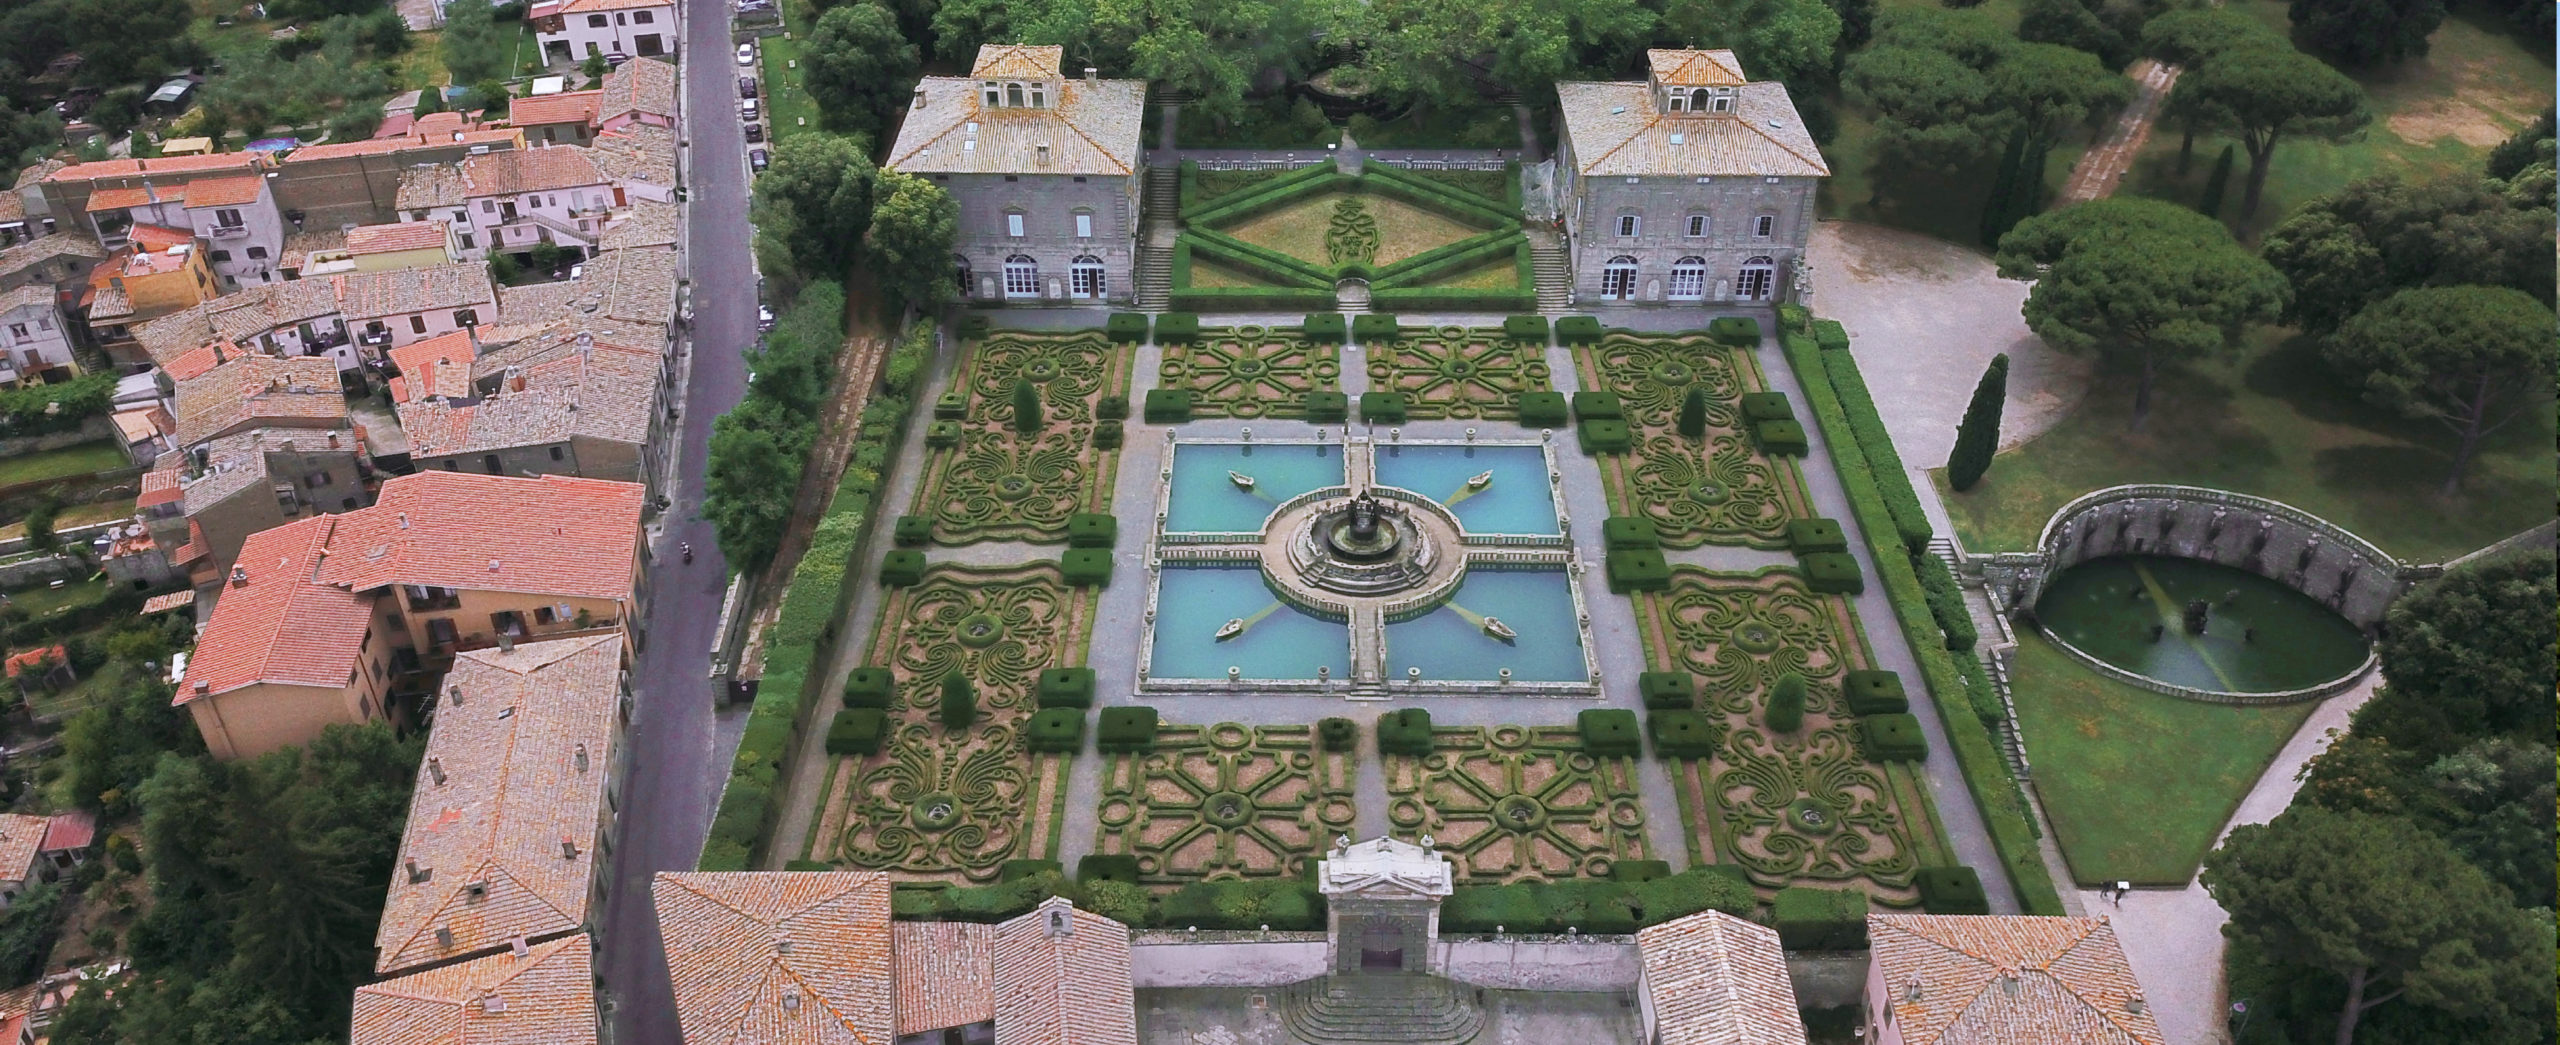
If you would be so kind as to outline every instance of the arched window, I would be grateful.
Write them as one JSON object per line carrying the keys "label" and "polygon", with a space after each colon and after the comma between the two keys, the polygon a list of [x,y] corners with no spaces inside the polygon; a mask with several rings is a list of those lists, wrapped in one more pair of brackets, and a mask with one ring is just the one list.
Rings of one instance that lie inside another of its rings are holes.
{"label": "arched window", "polygon": [[1697,88],[1691,94],[1691,102],[1690,107],[1692,111],[1705,111],[1710,107],[1712,92],[1706,88]]}
{"label": "arched window", "polygon": [[1019,107],[1025,105],[1024,85],[1018,82],[1011,82],[1006,85],[1007,99],[1007,105],[1015,107]]}
{"label": "arched window", "polygon": [[1678,301],[1695,301],[1704,299],[1707,268],[1705,258],[1697,256],[1679,258],[1672,267],[1668,293],[1668,299]]}
{"label": "arched window", "polygon": [[982,86],[984,104],[988,107],[1000,107],[1003,102],[999,85],[996,81],[985,81]]}
{"label": "arched window", "polygon": [[1100,258],[1090,255],[1079,255],[1072,260],[1070,270],[1070,293],[1073,298],[1098,299],[1106,296],[1107,288],[1104,266]]}
{"label": "arched window", "polygon": [[1667,107],[1670,112],[1680,112],[1684,110],[1688,92],[1675,88],[1667,92]]}
{"label": "arched window", "polygon": [[1636,280],[1637,262],[1633,256],[1619,256],[1613,258],[1604,266],[1602,294],[1603,300],[1632,300]]}
{"label": "arched window", "polygon": [[974,278],[971,264],[967,257],[955,254],[955,281],[960,294],[965,297],[975,293]]}
{"label": "arched window", "polygon": [[1735,293],[1738,299],[1756,301],[1768,299],[1774,284],[1774,259],[1768,256],[1755,256],[1746,260],[1736,276]]}
{"label": "arched window", "polygon": [[1003,289],[1007,298],[1025,298],[1037,296],[1039,275],[1037,263],[1028,255],[1014,255],[1007,258],[1003,272]]}

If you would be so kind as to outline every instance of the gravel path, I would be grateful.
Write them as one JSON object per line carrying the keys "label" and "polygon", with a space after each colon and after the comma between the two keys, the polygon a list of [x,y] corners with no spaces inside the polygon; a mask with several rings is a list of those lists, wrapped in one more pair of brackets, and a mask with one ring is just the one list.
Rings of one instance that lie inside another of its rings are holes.
{"label": "gravel path", "polygon": [[2071,173],[2061,194],[2053,202],[2056,207],[2110,196],[2120,185],[2123,177],[2149,137],[2166,98],[2182,69],[2146,58],[2136,61],[2124,74],[2135,81],[2135,97],[2111,125],[2106,138],[2084,153]]}

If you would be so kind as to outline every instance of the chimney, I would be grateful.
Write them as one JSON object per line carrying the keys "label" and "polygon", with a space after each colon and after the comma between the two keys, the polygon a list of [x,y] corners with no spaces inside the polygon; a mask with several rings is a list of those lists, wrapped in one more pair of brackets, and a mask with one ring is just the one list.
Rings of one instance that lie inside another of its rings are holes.
{"label": "chimney", "polygon": [[339,438],[339,434],[333,430],[327,434],[327,442],[329,447],[333,449],[338,446]]}
{"label": "chimney", "polygon": [[504,381],[507,389],[512,392],[520,392],[526,389],[526,381],[519,366],[508,366],[504,372]]}
{"label": "chimney", "polygon": [[564,837],[559,844],[563,860],[573,860],[577,858],[579,851],[574,841]]}
{"label": "chimney", "polygon": [[427,761],[427,766],[434,783],[439,786],[446,784],[447,776],[443,768],[439,757],[430,757]]}
{"label": "chimney", "polygon": [[1922,997],[1922,982],[1917,976],[1907,978],[1904,990],[1904,1002],[1909,1003],[1917,1003]]}
{"label": "chimney", "polygon": [[506,1011],[506,1003],[500,995],[493,991],[483,996],[482,1005],[484,1013],[502,1013]]}
{"label": "chimney", "polygon": [[496,639],[497,647],[502,654],[512,653],[514,646],[514,637],[501,633]]}
{"label": "chimney", "polygon": [[574,762],[576,770],[581,773],[587,772],[589,765],[589,757],[586,745],[581,743],[576,746],[574,754]]}
{"label": "chimney", "polygon": [[1062,938],[1072,935],[1072,921],[1069,915],[1071,904],[1064,902],[1059,902],[1049,906],[1045,928],[1047,936],[1051,938]]}
{"label": "chimney", "polygon": [[784,992],[780,1001],[783,1008],[787,1011],[796,1011],[800,1004],[800,994],[795,990]]}
{"label": "chimney", "polygon": [[509,938],[508,945],[512,956],[519,959],[529,957],[529,942],[523,935]]}
{"label": "chimney", "polygon": [[2143,1013],[2146,1008],[2146,1000],[2140,989],[2130,992],[2124,1004],[2125,1011],[2130,1014],[2138,1015]]}
{"label": "chimney", "polygon": [[404,530],[410,527],[409,519],[405,511],[397,513],[397,525]]}
{"label": "chimney", "polygon": [[1042,143],[1035,146],[1036,163],[1041,166],[1049,166],[1051,149],[1049,144]]}
{"label": "chimney", "polygon": [[1093,85],[1098,84],[1098,68],[1091,66],[1087,66],[1083,68],[1084,79],[1088,85]]}
{"label": "chimney", "polygon": [[418,884],[431,880],[431,869],[422,869],[413,858],[403,860],[408,880],[412,884]]}
{"label": "chimney", "polygon": [[249,575],[245,567],[236,565],[230,574],[230,582],[232,587],[245,587],[249,579]]}
{"label": "chimney", "polygon": [[440,948],[449,949],[455,946],[455,937],[450,928],[440,927],[435,930],[435,937]]}
{"label": "chimney", "polygon": [[453,706],[461,706],[464,702],[464,690],[457,685],[449,687],[448,698]]}
{"label": "chimney", "polygon": [[913,90],[912,101],[912,108],[919,110],[926,106],[926,93],[923,87],[919,85]]}
{"label": "chimney", "polygon": [[501,568],[501,560],[493,558],[488,563],[488,568],[489,572],[498,572]]}

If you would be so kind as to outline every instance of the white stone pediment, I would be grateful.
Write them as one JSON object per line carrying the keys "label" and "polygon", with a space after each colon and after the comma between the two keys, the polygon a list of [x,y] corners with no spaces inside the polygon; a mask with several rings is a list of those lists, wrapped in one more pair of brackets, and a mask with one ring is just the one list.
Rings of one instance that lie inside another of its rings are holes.
{"label": "white stone pediment", "polygon": [[1319,866],[1319,890],[1326,896],[1368,899],[1435,899],[1448,897],[1453,889],[1453,875],[1448,861],[1429,848],[1386,837],[1335,849]]}

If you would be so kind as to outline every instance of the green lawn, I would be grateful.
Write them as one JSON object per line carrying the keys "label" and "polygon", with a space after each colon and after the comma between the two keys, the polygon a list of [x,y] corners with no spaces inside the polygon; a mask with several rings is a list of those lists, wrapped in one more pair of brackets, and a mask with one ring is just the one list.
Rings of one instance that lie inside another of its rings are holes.
{"label": "green lawn", "polygon": [[10,605],[22,611],[30,618],[40,617],[66,607],[93,602],[105,596],[110,582],[102,577],[92,580],[67,582],[60,589],[51,589],[42,584],[8,593]]}
{"label": "green lawn", "polygon": [[2121,483],[2154,482],[2211,486],[2280,500],[2339,523],[2404,560],[2427,562],[2453,558],[2549,519],[2555,494],[2553,438],[2548,405],[2536,408],[2484,443],[2460,496],[2447,500],[2438,492],[2450,462],[2451,434],[2436,424],[2405,421],[2369,406],[2329,376],[2311,339],[2262,327],[2234,357],[2163,374],[2146,427],[2130,430],[2131,382],[2101,371],[2084,401],[2055,428],[1997,458],[1984,481],[1961,495],[1938,487],[1964,541],[1977,551],[2029,549],[2053,511],[2080,494]]}
{"label": "green lawn", "polygon": [[[759,39],[763,74],[759,86],[766,118],[769,142],[779,142],[795,134],[819,129],[819,108],[802,85],[800,71],[795,67],[802,51],[799,41],[776,35]],[[751,143],[748,148],[760,147]]]}
{"label": "green lawn", "polygon": [[124,452],[108,441],[79,444],[59,450],[0,458],[0,489],[22,484],[85,475],[130,466],[132,462]]}
{"label": "green lawn", "polygon": [[2121,880],[2147,885],[2184,885],[2226,822],[2273,758],[2317,706],[2316,702],[2261,708],[2227,706],[2179,699],[2120,683],[2091,671],[2035,633],[2021,634],[2012,680],[2016,711],[2032,765],[2034,784],[2074,879],[2085,884]]}

